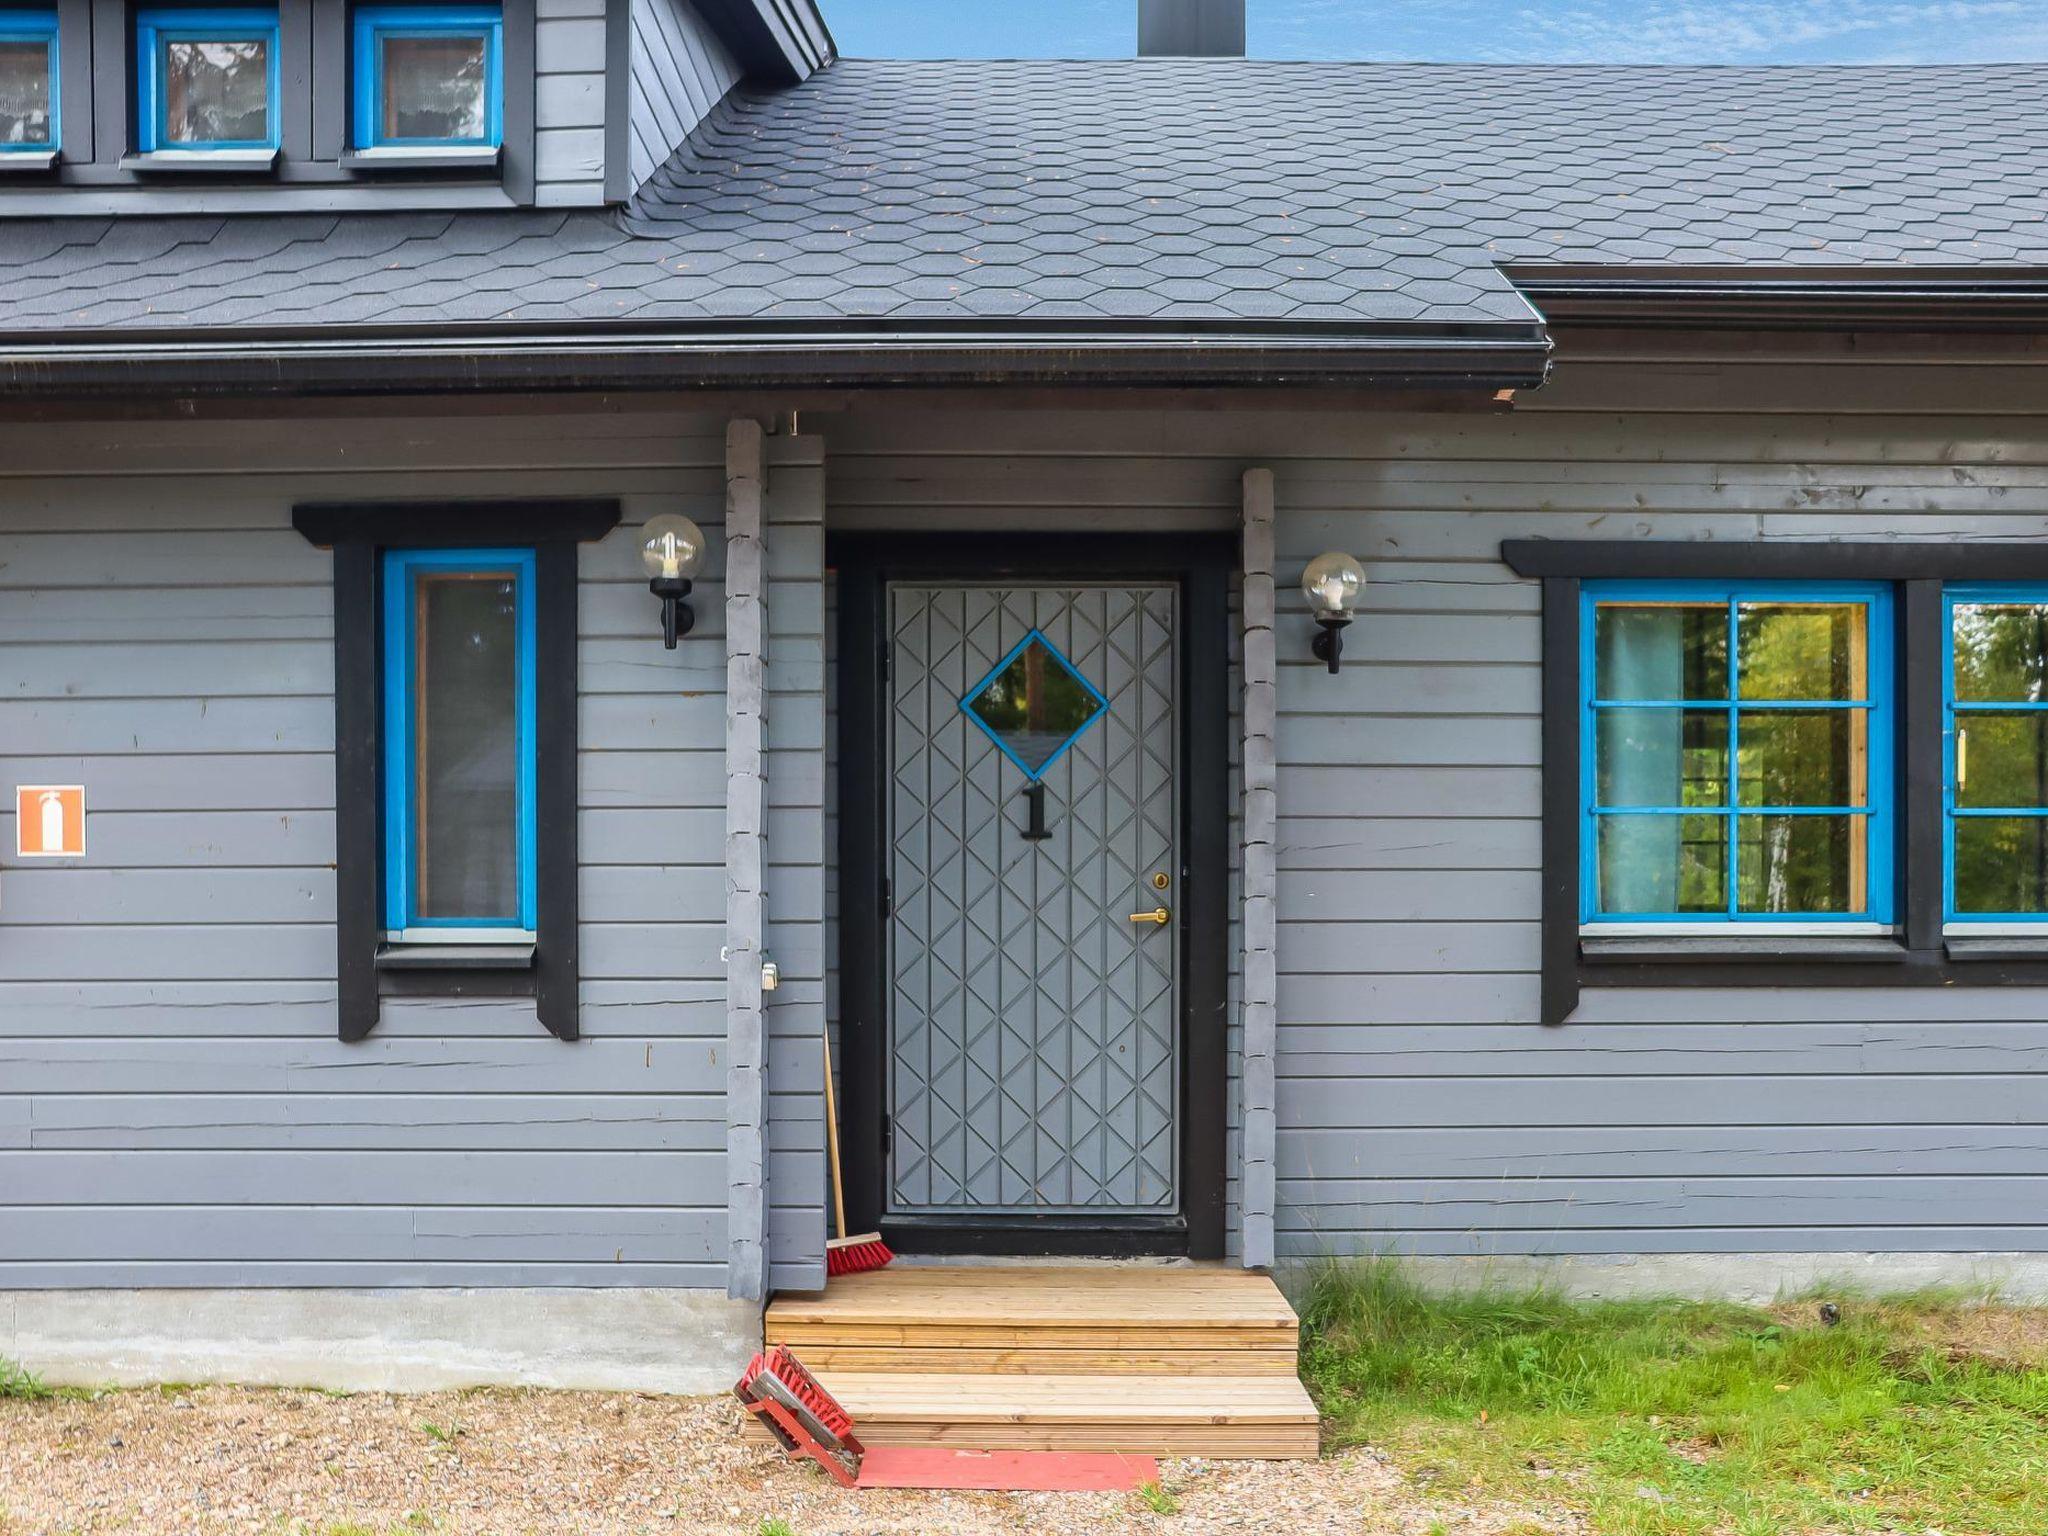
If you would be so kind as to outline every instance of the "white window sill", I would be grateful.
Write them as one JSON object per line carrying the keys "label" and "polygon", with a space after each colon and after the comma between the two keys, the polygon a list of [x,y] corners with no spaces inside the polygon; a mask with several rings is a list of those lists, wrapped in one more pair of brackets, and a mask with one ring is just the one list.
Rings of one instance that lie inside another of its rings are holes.
{"label": "white window sill", "polygon": [[1757,932],[1754,928],[1702,936],[1582,934],[1579,947],[1582,961],[1597,964],[1741,964],[1776,961],[1865,963],[1905,961],[1908,953],[1891,931],[1788,935]]}
{"label": "white window sill", "polygon": [[274,172],[280,151],[273,148],[258,149],[169,149],[123,155],[119,162],[120,169],[144,173],[205,174],[245,174]]}
{"label": "white window sill", "polygon": [[537,938],[531,931],[498,929],[478,930],[435,929],[406,931],[389,935],[375,955],[378,970],[527,970],[533,967]]}
{"label": "white window sill", "polygon": [[1652,923],[1615,922],[1580,925],[1581,938],[1743,939],[1778,939],[1824,937],[1889,937],[1897,931],[1892,926],[1873,922],[1846,922],[1722,923],[1688,922]]}
{"label": "white window sill", "polygon": [[486,945],[491,944],[532,945],[538,936],[531,930],[499,926],[460,927],[450,926],[419,927],[385,932],[384,937],[387,943],[413,945],[457,944],[462,945]]}
{"label": "white window sill", "polygon": [[12,150],[0,151],[0,174],[45,174],[55,168],[58,152],[55,148],[46,150]]}
{"label": "white window sill", "polygon": [[470,170],[478,172],[496,170],[502,158],[502,147],[493,145],[400,145],[374,147],[346,152],[339,162],[344,169],[358,171]]}

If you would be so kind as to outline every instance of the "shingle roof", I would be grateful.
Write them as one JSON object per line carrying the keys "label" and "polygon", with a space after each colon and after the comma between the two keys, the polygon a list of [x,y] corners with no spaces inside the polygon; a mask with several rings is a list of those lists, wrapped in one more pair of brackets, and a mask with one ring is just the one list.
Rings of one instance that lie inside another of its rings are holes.
{"label": "shingle roof", "polygon": [[624,212],[380,213],[0,221],[0,333],[213,327],[414,327],[761,322],[1072,323],[1535,330],[1536,318],[1502,265],[1916,270],[2048,266],[2048,67],[1667,68],[1297,64],[1259,61],[905,62],[845,60],[790,89],[738,88]]}

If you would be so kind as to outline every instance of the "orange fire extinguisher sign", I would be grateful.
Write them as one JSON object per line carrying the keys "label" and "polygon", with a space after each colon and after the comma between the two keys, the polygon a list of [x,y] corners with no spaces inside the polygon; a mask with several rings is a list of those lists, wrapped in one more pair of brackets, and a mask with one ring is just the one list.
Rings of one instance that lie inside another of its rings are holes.
{"label": "orange fire extinguisher sign", "polygon": [[16,811],[17,856],[23,858],[83,857],[85,850],[85,795],[83,786],[17,786]]}

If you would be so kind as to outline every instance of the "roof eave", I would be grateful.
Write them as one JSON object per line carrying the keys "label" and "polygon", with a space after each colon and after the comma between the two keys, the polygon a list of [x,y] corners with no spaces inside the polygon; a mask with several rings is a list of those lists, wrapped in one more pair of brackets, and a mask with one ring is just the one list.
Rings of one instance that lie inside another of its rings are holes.
{"label": "roof eave", "polygon": [[1554,324],[1701,329],[1866,330],[2034,333],[2048,330],[2048,268],[1928,269],[1905,273],[1843,267],[1785,271],[1688,268],[1618,271],[1611,268],[1520,265],[1503,269],[1519,290]]}
{"label": "roof eave", "polygon": [[1129,333],[1037,330],[1019,335],[993,327],[969,331],[873,331],[535,330],[398,335],[313,334],[224,337],[186,333],[0,336],[0,395],[108,395],[160,389],[192,394],[366,394],[516,390],[963,387],[1017,385],[1397,387],[1515,390],[1537,387],[1547,376],[1551,342],[1535,327],[1466,328],[1432,333],[1148,331]]}

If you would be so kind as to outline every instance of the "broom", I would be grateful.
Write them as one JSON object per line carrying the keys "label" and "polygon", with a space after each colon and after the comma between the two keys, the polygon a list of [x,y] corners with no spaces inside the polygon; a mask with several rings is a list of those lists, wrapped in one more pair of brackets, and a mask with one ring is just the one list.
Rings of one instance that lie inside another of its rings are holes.
{"label": "broom", "polygon": [[829,1036],[821,1038],[824,1056],[824,1102],[830,1164],[838,1237],[827,1242],[826,1265],[828,1278],[877,1270],[889,1264],[895,1256],[877,1233],[848,1236],[840,1157],[840,1150]]}

